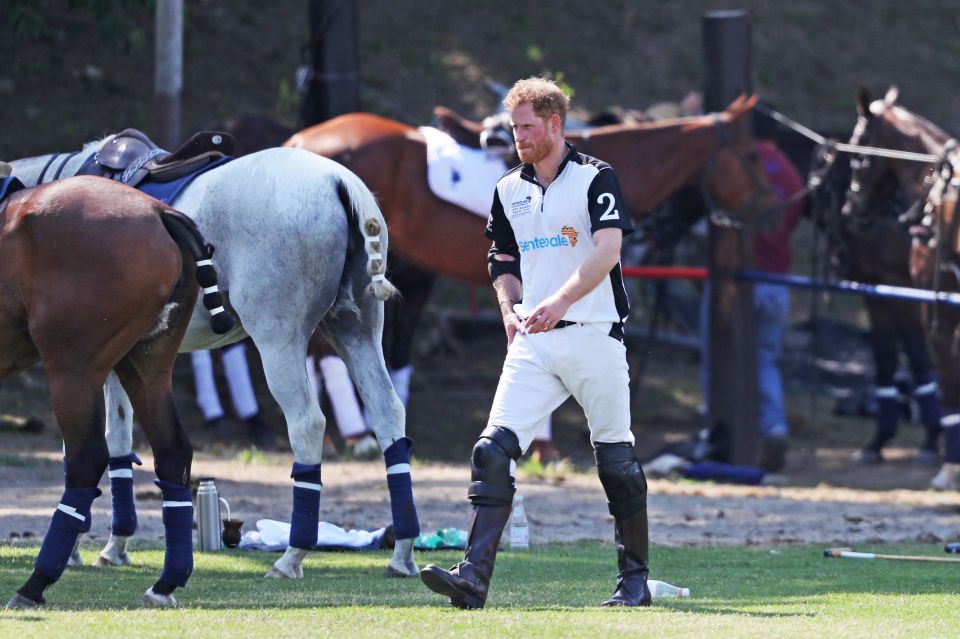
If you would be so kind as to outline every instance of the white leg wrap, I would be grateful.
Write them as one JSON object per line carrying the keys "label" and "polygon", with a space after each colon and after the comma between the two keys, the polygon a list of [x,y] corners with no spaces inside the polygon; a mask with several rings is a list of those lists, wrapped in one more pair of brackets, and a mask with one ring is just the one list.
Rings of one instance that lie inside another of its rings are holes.
{"label": "white leg wrap", "polygon": [[238,418],[242,420],[248,419],[259,412],[259,408],[250,376],[249,368],[246,356],[246,345],[241,342],[227,347],[222,350],[222,358],[225,374],[231,393],[232,402]]}
{"label": "white leg wrap", "polygon": [[209,351],[199,350],[191,353],[191,360],[193,369],[195,384],[197,404],[207,421],[222,417],[224,413],[216,388],[214,376],[212,358]]}
{"label": "white leg wrap", "polygon": [[325,385],[341,435],[345,439],[351,437],[356,437],[368,431],[366,424],[364,420],[348,370],[343,360],[335,356],[322,357],[319,363]]}

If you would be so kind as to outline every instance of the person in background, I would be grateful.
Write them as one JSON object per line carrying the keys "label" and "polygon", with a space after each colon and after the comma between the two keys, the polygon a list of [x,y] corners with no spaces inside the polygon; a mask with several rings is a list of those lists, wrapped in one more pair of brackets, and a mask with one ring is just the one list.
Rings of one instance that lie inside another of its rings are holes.
{"label": "person in background", "polygon": [[[790,294],[788,287],[757,282],[754,286],[754,314],[757,341],[758,405],[758,418],[760,434],[760,467],[769,472],[778,472],[784,468],[789,442],[789,427],[785,413],[783,382],[780,367],[784,335],[789,316]],[[753,235],[753,267],[756,271],[775,274],[787,274],[791,263],[790,238],[804,210],[804,200],[794,202],[781,212],[776,227],[771,231]],[[754,118],[754,131],[756,148],[770,184],[782,203],[804,189],[804,182],[798,170],[773,142],[776,132],[776,123],[771,118]],[[701,313],[702,356],[701,379],[705,408],[709,410],[709,375],[710,369],[708,336],[709,290],[706,288]]]}
{"label": "person in background", "polygon": [[[245,424],[247,437],[252,444],[262,449],[270,449],[273,444],[273,437],[268,427],[261,418],[260,410],[251,379],[246,354],[246,342],[242,341],[219,349],[225,376],[227,380],[236,417]],[[197,403],[204,417],[207,428],[220,437],[230,437],[230,431],[226,423],[225,414],[216,385],[211,351],[205,350],[191,352],[191,359],[194,375]]]}

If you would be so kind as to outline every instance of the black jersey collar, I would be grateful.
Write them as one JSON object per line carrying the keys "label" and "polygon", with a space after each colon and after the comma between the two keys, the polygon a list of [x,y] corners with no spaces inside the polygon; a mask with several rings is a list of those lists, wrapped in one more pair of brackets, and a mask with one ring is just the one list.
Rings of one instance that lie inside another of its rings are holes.
{"label": "black jersey collar", "polygon": [[[577,156],[578,152],[574,146],[565,140],[563,141],[568,152],[559,166],[554,181],[562,174],[567,164]],[[522,178],[528,181],[539,185],[536,175],[534,167],[532,163],[522,163],[520,174]]]}

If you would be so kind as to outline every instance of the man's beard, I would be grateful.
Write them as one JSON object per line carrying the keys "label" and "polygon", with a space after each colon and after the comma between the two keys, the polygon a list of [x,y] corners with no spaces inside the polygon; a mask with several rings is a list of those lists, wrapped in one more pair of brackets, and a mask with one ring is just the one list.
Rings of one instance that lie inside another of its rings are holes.
{"label": "man's beard", "polygon": [[544,159],[552,150],[554,145],[553,140],[545,136],[541,141],[531,146],[526,147],[522,149],[518,148],[517,150],[520,160],[525,163],[534,164]]}

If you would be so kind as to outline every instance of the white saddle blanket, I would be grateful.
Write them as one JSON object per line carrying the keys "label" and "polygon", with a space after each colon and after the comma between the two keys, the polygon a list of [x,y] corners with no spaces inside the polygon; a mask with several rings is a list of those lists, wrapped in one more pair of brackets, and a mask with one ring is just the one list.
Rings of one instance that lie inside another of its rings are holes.
{"label": "white saddle blanket", "polygon": [[447,133],[431,127],[420,127],[419,131],[424,135],[427,145],[428,183],[433,193],[438,197],[461,207],[485,218],[489,215],[494,189],[498,180],[507,171],[507,166],[502,160],[489,158],[483,150],[461,146]]}

